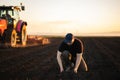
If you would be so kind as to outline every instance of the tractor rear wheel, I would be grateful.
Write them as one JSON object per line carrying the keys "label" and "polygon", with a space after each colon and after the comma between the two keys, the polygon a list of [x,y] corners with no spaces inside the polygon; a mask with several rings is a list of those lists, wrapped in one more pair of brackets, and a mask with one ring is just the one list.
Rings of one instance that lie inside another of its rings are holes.
{"label": "tractor rear wheel", "polygon": [[17,36],[16,30],[12,30],[11,34],[10,38],[11,36],[10,40],[10,44],[13,48],[16,44],[16,40]]}
{"label": "tractor rear wheel", "polygon": [[27,36],[26,25],[23,25],[22,30],[21,28],[20,40],[21,43],[24,47],[26,44],[27,40]]}

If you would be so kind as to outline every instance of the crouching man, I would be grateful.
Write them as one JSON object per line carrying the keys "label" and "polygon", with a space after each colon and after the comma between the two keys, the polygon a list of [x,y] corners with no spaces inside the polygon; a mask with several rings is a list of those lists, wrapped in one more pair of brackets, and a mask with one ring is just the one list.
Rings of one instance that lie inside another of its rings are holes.
{"label": "crouching man", "polygon": [[82,41],[74,37],[73,34],[69,33],[67,34],[66,34],[65,38],[60,45],[58,50],[57,51],[57,61],[59,65],[60,69],[60,72],[67,71],[71,69],[73,69],[74,72],[77,73],[80,63],[81,63],[85,70],[88,71],[88,68],[85,61],[84,60],[82,56],[83,52],[83,46]]}

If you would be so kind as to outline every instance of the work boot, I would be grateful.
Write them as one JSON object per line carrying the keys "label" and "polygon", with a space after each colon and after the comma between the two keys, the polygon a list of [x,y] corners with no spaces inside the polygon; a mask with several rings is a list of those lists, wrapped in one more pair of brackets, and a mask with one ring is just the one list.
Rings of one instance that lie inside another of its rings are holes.
{"label": "work boot", "polygon": [[71,68],[71,66],[67,66],[65,70],[65,71],[69,71]]}

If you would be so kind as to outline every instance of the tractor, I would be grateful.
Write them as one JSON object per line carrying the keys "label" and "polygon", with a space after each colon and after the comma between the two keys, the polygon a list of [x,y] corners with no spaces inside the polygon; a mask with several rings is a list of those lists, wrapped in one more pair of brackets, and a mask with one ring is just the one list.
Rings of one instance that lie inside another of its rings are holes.
{"label": "tractor", "polygon": [[0,44],[7,44],[11,46],[12,47],[16,46],[17,44],[18,43],[23,45],[24,46],[26,45],[27,39],[27,31],[26,33],[27,22],[20,19],[19,12],[24,11],[25,9],[25,7],[21,5],[22,6],[0,6]]}

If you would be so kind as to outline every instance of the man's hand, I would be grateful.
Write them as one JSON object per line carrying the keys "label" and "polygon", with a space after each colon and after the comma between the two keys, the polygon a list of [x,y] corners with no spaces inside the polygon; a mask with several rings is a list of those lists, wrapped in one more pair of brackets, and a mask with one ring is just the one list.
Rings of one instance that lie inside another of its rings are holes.
{"label": "man's hand", "polygon": [[60,69],[60,73],[62,73],[64,70],[65,69]]}
{"label": "man's hand", "polygon": [[74,69],[74,73],[77,73],[77,69],[75,67]]}

